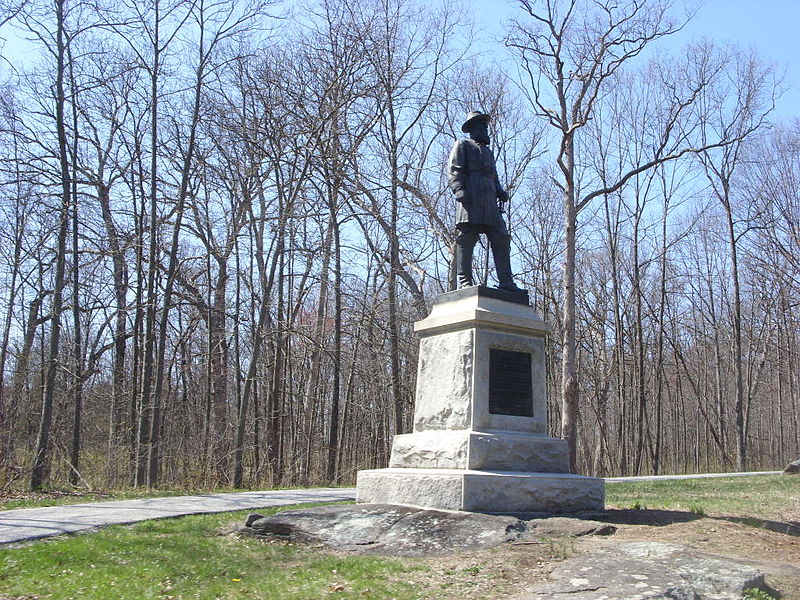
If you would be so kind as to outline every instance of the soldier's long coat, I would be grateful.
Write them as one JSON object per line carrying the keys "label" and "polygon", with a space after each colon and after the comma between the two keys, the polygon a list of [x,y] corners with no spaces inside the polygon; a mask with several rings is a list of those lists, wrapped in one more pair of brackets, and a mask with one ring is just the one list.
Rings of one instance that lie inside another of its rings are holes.
{"label": "soldier's long coat", "polygon": [[449,158],[448,172],[449,176],[448,185],[454,193],[464,189],[465,194],[457,209],[456,224],[468,223],[506,229],[498,207],[497,198],[505,198],[506,194],[500,184],[496,169],[494,155],[489,147],[478,143],[470,139],[461,139],[456,141]]}

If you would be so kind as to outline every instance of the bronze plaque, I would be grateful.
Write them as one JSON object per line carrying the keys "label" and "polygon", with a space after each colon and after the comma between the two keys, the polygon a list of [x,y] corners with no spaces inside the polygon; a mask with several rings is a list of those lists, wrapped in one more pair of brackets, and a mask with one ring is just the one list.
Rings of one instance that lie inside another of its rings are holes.
{"label": "bronze plaque", "polygon": [[490,348],[489,414],[533,417],[532,392],[531,356],[527,353]]}

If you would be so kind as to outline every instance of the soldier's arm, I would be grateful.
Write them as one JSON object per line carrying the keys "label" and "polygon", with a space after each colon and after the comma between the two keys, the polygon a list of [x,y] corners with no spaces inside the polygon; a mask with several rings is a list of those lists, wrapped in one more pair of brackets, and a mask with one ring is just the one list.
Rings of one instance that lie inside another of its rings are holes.
{"label": "soldier's arm", "polygon": [[466,176],[466,148],[463,140],[457,140],[451,151],[448,164],[448,186],[454,194],[457,200],[462,200],[464,196],[464,184]]}

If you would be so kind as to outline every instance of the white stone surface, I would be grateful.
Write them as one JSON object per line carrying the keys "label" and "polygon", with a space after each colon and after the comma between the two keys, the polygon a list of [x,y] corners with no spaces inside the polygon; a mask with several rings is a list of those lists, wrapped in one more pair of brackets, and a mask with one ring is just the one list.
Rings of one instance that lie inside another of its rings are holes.
{"label": "white stone surface", "polygon": [[604,487],[602,479],[566,474],[555,474],[443,469],[389,469],[362,471],[358,473],[357,502],[379,502],[441,509],[480,512],[538,512],[561,513],[602,510],[604,503]]}
{"label": "white stone surface", "polygon": [[504,301],[475,294],[455,301],[435,303],[430,314],[426,319],[415,323],[415,329],[422,337],[464,326],[472,327],[481,325],[501,329],[523,329],[535,334],[544,335],[550,332],[550,327],[538,317],[532,307],[521,304]]}
{"label": "white stone surface", "polygon": [[379,503],[396,504],[448,510],[462,510],[462,487],[464,470],[421,470],[401,469],[380,469],[358,471],[356,503]]}
{"label": "white stone surface", "polygon": [[409,468],[466,469],[469,464],[469,448],[471,432],[467,430],[455,431],[424,431],[408,434],[394,435],[389,467]]}
{"label": "white stone surface", "polygon": [[460,431],[427,431],[395,436],[389,466],[397,468],[430,468],[488,470],[565,473],[569,471],[567,448],[565,440],[538,435],[503,432],[479,432],[464,430]]}
{"label": "white stone surface", "polygon": [[463,510],[489,512],[546,512],[565,513],[585,511],[603,510],[605,493],[604,482],[600,479],[569,474],[555,474],[473,471],[467,471],[464,477],[464,486]]}
{"label": "white stone surface", "polygon": [[[570,475],[566,441],[546,437],[546,401],[545,341],[549,328],[529,306],[490,297],[477,289],[473,292],[459,292],[436,301],[429,317],[415,325],[420,337],[420,345],[413,433],[395,436],[389,468],[358,472],[357,502],[400,504],[439,509],[484,512],[573,512],[603,509],[604,480]],[[492,349],[528,353],[531,358],[531,417],[489,413],[490,353]]]}
{"label": "white stone surface", "polygon": [[[414,422],[414,431],[471,429],[479,431],[500,430],[543,434],[547,431],[546,414],[546,383],[544,337],[540,331],[527,328],[496,330],[480,324],[476,328],[464,323],[455,323],[460,329],[451,329],[422,337],[420,344]],[[489,357],[491,349],[501,349],[531,354],[532,417],[498,415],[489,413]],[[508,305],[515,310],[528,308],[535,315],[530,307],[488,299]]]}
{"label": "white stone surface", "polygon": [[434,429],[456,430],[469,428],[472,420],[473,390],[474,333],[470,328],[423,339],[420,343],[414,422],[415,431]]}
{"label": "white stone surface", "polygon": [[470,437],[468,468],[475,470],[488,470],[557,473],[569,473],[568,448],[566,440],[539,435],[532,435],[503,432],[489,433],[473,432]]}

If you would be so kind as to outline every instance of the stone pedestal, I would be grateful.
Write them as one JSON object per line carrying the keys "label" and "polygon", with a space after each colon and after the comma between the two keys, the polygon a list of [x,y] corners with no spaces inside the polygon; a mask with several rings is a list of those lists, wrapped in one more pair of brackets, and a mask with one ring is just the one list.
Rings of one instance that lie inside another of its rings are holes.
{"label": "stone pedestal", "polygon": [[604,480],[569,474],[568,452],[565,440],[547,437],[544,341],[549,329],[527,303],[527,296],[478,286],[439,295],[429,316],[414,326],[420,337],[420,345],[413,434],[395,435],[389,468],[358,472],[357,501],[402,504],[430,508],[484,512],[573,512],[603,509]]}

